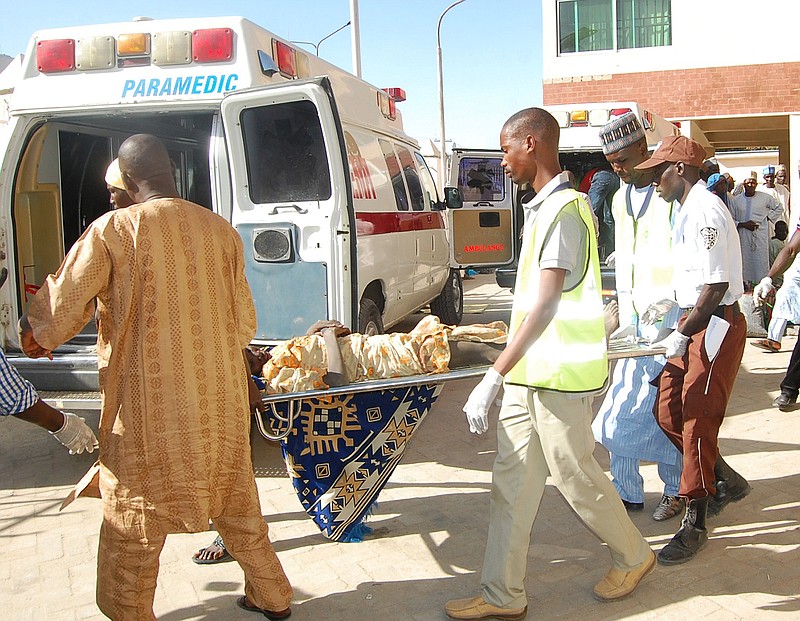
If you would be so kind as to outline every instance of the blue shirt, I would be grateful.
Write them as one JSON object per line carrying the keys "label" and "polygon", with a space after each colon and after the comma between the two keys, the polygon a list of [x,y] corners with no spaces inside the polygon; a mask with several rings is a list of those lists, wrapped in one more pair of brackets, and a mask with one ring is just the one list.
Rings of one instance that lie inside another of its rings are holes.
{"label": "blue shirt", "polygon": [[39,398],[35,389],[31,383],[23,378],[16,369],[8,361],[2,351],[0,351],[0,415],[5,416],[19,414],[33,406]]}

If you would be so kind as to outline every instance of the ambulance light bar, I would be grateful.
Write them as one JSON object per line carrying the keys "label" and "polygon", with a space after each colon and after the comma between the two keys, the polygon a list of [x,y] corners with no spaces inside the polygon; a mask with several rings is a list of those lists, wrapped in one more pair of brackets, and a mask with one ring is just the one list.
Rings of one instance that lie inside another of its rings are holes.
{"label": "ambulance light bar", "polygon": [[40,72],[49,74],[77,70],[83,71],[118,67],[140,66],[152,64],[161,66],[190,64],[194,62],[201,63],[223,62],[232,60],[234,52],[234,33],[228,27],[190,31],[174,31],[155,33],[129,33],[119,35],[116,40],[111,36],[98,36],[75,40],[71,39],[43,40],[37,42],[37,65]]}
{"label": "ambulance light bar", "polygon": [[279,71],[283,76],[292,79],[311,77],[309,61],[308,57],[304,53],[277,39],[272,39],[272,52]]}
{"label": "ambulance light bar", "polygon": [[567,111],[553,111],[552,114],[557,121],[560,128],[577,127],[601,127],[607,123],[611,118],[617,117],[628,112],[632,112],[630,108],[616,108],[611,110],[605,109],[579,110]]}

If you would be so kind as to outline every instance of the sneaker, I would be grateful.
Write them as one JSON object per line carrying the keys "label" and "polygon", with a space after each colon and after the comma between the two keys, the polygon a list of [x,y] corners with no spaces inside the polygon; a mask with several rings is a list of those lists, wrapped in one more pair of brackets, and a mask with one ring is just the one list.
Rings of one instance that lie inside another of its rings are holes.
{"label": "sneaker", "polygon": [[655,567],[656,563],[656,558],[653,552],[649,551],[648,557],[646,561],[636,568],[628,572],[615,568],[609,570],[603,580],[596,585],[593,590],[594,597],[600,601],[607,602],[622,599],[632,594],[642,579],[651,573]]}
{"label": "sneaker", "polygon": [[655,521],[664,521],[670,519],[683,512],[685,507],[685,501],[682,497],[663,495],[652,516]]}
{"label": "sneaker", "polygon": [[773,353],[780,352],[781,348],[781,343],[770,339],[761,339],[751,343],[753,346],[768,352]]}
{"label": "sneaker", "polygon": [[495,619],[510,621],[515,621],[523,619],[527,614],[527,606],[520,609],[507,609],[494,606],[488,603],[480,596],[471,598],[450,601],[445,604],[445,611],[447,616],[453,619],[464,620]]}
{"label": "sneaker", "polygon": [[781,411],[785,411],[791,407],[797,401],[797,397],[792,397],[782,392],[773,400],[772,405],[774,407],[778,407]]}

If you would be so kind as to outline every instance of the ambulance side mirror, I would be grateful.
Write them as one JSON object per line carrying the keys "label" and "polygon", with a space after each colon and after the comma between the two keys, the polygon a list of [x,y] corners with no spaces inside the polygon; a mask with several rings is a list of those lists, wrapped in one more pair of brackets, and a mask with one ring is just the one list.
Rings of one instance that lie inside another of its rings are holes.
{"label": "ambulance side mirror", "polygon": [[463,207],[463,197],[460,190],[456,187],[444,187],[445,200],[445,204],[448,209],[459,209]]}

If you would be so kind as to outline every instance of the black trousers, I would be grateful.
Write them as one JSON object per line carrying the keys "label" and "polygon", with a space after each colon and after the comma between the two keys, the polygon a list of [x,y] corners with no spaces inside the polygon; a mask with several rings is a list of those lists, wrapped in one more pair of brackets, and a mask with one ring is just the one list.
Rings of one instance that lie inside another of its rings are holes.
{"label": "black trousers", "polygon": [[780,385],[782,393],[796,400],[800,391],[800,338],[797,338],[788,367],[786,375]]}

